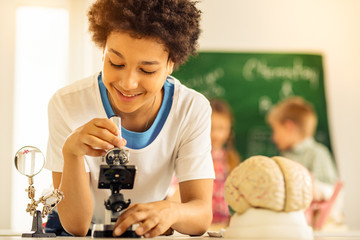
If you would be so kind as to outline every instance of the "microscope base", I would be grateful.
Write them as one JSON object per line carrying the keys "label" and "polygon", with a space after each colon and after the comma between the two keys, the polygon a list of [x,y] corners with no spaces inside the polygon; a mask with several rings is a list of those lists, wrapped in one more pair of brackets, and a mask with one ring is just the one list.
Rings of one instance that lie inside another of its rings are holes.
{"label": "microscope base", "polygon": [[[114,238],[113,234],[114,224],[107,225],[103,224],[94,224],[92,231],[92,238]],[[142,236],[137,235],[134,230],[133,231],[131,227],[126,231],[121,235],[117,237],[119,238],[139,238]]]}

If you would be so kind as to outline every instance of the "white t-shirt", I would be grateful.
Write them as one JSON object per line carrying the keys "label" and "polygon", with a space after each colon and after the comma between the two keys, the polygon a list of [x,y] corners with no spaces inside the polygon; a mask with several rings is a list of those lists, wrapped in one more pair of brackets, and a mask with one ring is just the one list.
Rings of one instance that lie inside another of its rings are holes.
{"label": "white t-shirt", "polygon": [[[166,196],[174,172],[180,182],[197,179],[211,179],[215,178],[211,153],[211,142],[210,137],[211,121],[211,108],[207,99],[197,92],[186,87],[174,78],[168,78],[174,85],[174,91],[173,102],[168,116],[160,132],[153,142],[144,148],[135,150],[128,148],[130,155],[129,165],[135,165],[137,169],[134,186],[132,190],[120,190],[125,199],[131,199],[131,203],[143,203],[163,200]],[[77,128],[85,124],[94,118],[107,118],[102,102],[97,79],[98,73],[92,76],[74,83],[57,91],[50,101],[48,109],[49,117],[49,136],[45,168],[55,172],[63,172],[63,161],[62,148],[67,137]],[[95,157],[85,156],[85,163],[86,171],[90,173],[90,182],[94,200],[94,208],[93,223],[103,223],[105,210],[104,201],[110,196],[110,189],[98,189],[98,182],[100,166],[103,162],[101,157]]]}

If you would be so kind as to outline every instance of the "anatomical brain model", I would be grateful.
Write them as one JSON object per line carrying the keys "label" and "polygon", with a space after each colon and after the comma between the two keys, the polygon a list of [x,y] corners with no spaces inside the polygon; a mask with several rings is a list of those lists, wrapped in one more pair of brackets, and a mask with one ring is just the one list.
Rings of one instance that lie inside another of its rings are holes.
{"label": "anatomical brain model", "polygon": [[274,157],[270,158],[263,156],[254,156],[244,161],[235,168],[227,179],[225,185],[225,199],[231,208],[236,212],[232,217],[228,228],[225,233],[225,237],[234,238],[256,238],[261,239],[268,238],[313,239],[312,229],[307,225],[303,211],[308,207],[312,199],[312,182],[310,174],[305,167],[294,161],[281,157]]}

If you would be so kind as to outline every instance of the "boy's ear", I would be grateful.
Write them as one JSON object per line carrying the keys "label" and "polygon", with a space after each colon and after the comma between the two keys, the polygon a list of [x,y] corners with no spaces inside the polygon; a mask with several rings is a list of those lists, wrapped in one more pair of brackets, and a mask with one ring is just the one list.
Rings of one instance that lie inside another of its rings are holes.
{"label": "boy's ear", "polygon": [[172,74],[174,67],[174,62],[170,59],[168,63],[168,71],[167,75],[168,75]]}
{"label": "boy's ear", "polygon": [[297,128],[297,126],[294,121],[290,120],[291,119],[286,119],[283,124],[288,130],[293,130]]}

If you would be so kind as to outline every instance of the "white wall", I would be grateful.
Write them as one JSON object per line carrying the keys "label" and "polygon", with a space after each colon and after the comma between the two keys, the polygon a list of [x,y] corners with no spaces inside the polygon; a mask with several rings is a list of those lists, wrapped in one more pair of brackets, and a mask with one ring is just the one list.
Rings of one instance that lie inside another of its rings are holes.
{"label": "white wall", "polygon": [[253,51],[306,52],[323,53],[324,60],[326,92],[332,143],[336,160],[340,169],[340,173],[345,185],[345,213],[348,226],[352,229],[360,229],[360,208],[358,204],[360,200],[360,176],[359,172],[360,166],[360,64],[360,0],[305,0],[299,1],[277,0],[204,0],[199,6],[203,12],[202,23],[203,33],[200,40],[201,50]]}
{"label": "white wall", "polygon": [[[1,157],[0,180],[0,210],[1,214],[0,221],[0,229],[19,229],[30,230],[32,220],[29,214],[25,212],[26,205],[29,201],[27,194],[24,190],[27,188],[27,178],[23,176],[14,169],[14,156],[19,147],[14,142],[14,128],[18,129],[14,117],[14,112],[15,103],[14,99],[15,83],[15,31],[16,25],[15,23],[17,7],[24,6],[36,6],[68,9],[71,23],[69,26],[70,37],[69,46],[69,75],[68,83],[82,77],[89,72],[88,65],[85,66],[86,53],[90,49],[84,43],[87,38],[86,21],[86,16],[85,11],[88,1],[84,0],[70,1],[72,0],[55,0],[51,1],[43,0],[0,0],[0,30],[1,34],[0,41],[0,70],[1,74],[0,83],[0,151]],[[47,187],[51,182],[51,178],[49,173],[44,173],[46,170],[39,174],[46,177],[46,181],[38,175],[34,177],[35,186],[37,193],[36,198],[37,200],[42,190],[41,186],[48,182]],[[16,138],[23,140],[30,136],[25,131]],[[22,121],[26,122],[26,117],[36,118],[40,116],[35,112],[37,108],[34,108],[34,115],[23,117]],[[47,134],[39,133],[46,143]],[[45,153],[45,148],[40,149]]]}
{"label": "white wall", "polygon": [[[6,3],[7,1],[0,0],[1,10],[0,18],[0,30],[1,34],[0,41],[0,73],[1,71],[0,88],[0,159],[1,163],[0,174],[0,189],[1,193],[0,206],[1,217],[0,218],[0,228],[10,228],[11,220],[11,207],[11,168],[14,166],[12,152],[12,146],[11,144],[13,140],[12,134],[13,126],[13,100],[12,96],[14,87],[13,83],[14,75],[14,63],[15,27],[15,20],[11,14],[11,5]],[[1,23],[7,22],[7,24],[1,24]]]}

